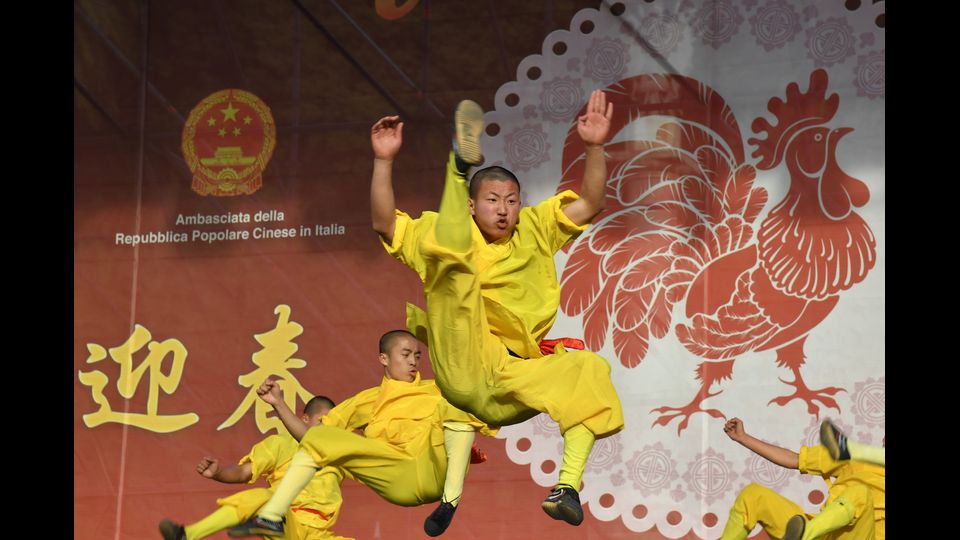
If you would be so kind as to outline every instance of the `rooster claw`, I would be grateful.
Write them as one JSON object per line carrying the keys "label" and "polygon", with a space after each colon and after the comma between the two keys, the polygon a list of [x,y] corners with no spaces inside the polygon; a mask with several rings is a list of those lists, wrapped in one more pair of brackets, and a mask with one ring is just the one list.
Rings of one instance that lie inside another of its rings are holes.
{"label": "rooster claw", "polygon": [[718,409],[702,409],[696,404],[690,404],[685,407],[679,408],[670,407],[666,406],[653,409],[650,412],[667,413],[675,410],[676,414],[663,414],[656,419],[651,426],[659,425],[664,426],[668,426],[675,418],[683,418],[678,425],[677,432],[678,437],[683,430],[687,428],[690,418],[697,413],[705,413],[714,418],[721,418],[725,420],[726,416]]}
{"label": "rooster claw", "polygon": [[796,399],[802,400],[806,403],[808,413],[819,419],[820,407],[814,402],[819,402],[825,407],[834,409],[840,412],[840,408],[835,399],[828,397],[836,394],[842,391],[847,391],[843,388],[833,387],[827,387],[820,389],[813,390],[805,387],[797,386],[797,390],[791,395],[778,397],[770,400],[767,404],[775,404],[783,406]]}

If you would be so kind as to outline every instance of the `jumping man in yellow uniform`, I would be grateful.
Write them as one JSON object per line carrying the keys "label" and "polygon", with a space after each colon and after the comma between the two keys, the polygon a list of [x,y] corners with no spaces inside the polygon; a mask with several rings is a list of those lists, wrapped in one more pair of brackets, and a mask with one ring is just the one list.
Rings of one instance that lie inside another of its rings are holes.
{"label": "jumping man in yellow uniform", "polygon": [[613,110],[602,91],[594,91],[584,114],[577,119],[577,131],[585,145],[585,167],[581,196],[568,190],[531,207],[521,209],[519,180],[503,167],[487,167],[476,172],[467,186],[467,171],[482,160],[479,141],[482,130],[482,109],[470,100],[459,103],[456,113],[454,150],[449,154],[444,191],[438,212],[425,212],[416,220],[395,208],[391,165],[401,146],[403,124],[397,116],[381,118],[372,128],[371,139],[375,158],[371,186],[372,223],[387,251],[418,274],[424,284],[427,312],[408,306],[408,328],[426,328],[430,356],[440,389],[448,402],[493,426],[517,424],[543,412],[559,423],[564,439],[564,455],[557,485],[541,506],[552,517],[579,526],[583,518],[578,491],[586,461],[596,439],[611,435],[624,428],[621,404],[611,381],[609,363],[594,352],[557,349],[555,354],[544,354],[539,345],[554,323],[561,296],[554,261],[555,253],[585,230],[590,221],[604,208],[606,175],[604,147]]}
{"label": "jumping man in yellow uniform", "polygon": [[[184,526],[169,520],[161,521],[159,528],[164,540],[194,540],[208,537],[219,531],[236,525],[246,520],[272,496],[274,486],[280,482],[298,448],[298,442],[288,434],[269,436],[257,444],[235,465],[222,467],[216,458],[203,457],[197,466],[197,472],[206,478],[226,483],[252,483],[263,475],[271,487],[249,489],[218,500],[219,509],[196,523]],[[344,474],[336,467],[325,467],[316,473],[295,500],[285,516],[287,525],[283,538],[287,540],[352,540],[337,535],[331,530],[339,515],[342,502],[340,485]],[[316,396],[306,403],[301,423],[312,426],[319,424],[321,418],[335,405],[328,397]]]}
{"label": "jumping man in yellow uniform", "polygon": [[[441,534],[448,526],[459,501],[476,430],[492,436],[495,432],[475,418],[449,405],[432,380],[421,380],[418,369],[420,353],[418,343],[414,336],[405,330],[387,332],[381,339],[379,358],[385,374],[379,386],[362,391],[334,408],[314,427],[307,426],[292,413],[283,400],[278,386],[272,381],[265,382],[257,392],[271,404],[291,434],[302,441],[286,475],[271,498],[252,519],[230,530],[230,536],[283,535],[282,517],[296,496],[318,469],[333,466],[343,470],[346,475],[369,487],[389,502],[403,506],[415,506],[443,499],[447,504],[442,504],[427,520],[424,527],[432,537]],[[351,431],[363,427],[363,437]]]}
{"label": "jumping man in yellow uniform", "polygon": [[834,540],[884,540],[885,534],[885,467],[855,460],[835,461],[824,446],[801,447],[799,453],[759,440],[746,433],[740,419],[734,417],[725,424],[724,430],[730,438],[775,464],[822,477],[829,487],[827,501],[817,515],[807,515],[800,506],[768,488],[751,482],[737,495],[720,540],[743,540],[759,522],[770,536],[784,540],[811,540],[819,538]]}

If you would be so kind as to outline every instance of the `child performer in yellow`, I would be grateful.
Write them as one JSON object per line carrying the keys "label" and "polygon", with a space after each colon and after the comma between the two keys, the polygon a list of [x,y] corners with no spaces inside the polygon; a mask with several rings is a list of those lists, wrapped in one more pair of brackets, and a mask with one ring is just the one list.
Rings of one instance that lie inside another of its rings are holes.
{"label": "child performer in yellow", "polygon": [[585,145],[586,160],[581,197],[569,190],[549,198],[535,206],[521,209],[519,180],[503,167],[490,167],[477,171],[467,187],[466,176],[470,167],[482,161],[479,143],[482,130],[482,110],[472,101],[461,102],[456,112],[454,149],[449,156],[444,190],[438,213],[426,211],[416,220],[395,208],[391,165],[402,144],[402,124],[396,116],[382,118],[372,127],[371,140],[375,158],[371,186],[372,220],[387,252],[418,273],[423,282],[427,305],[426,314],[411,305],[408,309],[408,328],[427,327],[430,358],[442,393],[450,403],[493,426],[517,424],[543,412],[559,423],[564,439],[564,455],[557,485],[541,506],[552,517],[579,526],[583,518],[578,492],[586,462],[596,439],[611,435],[624,428],[621,404],[611,381],[609,363],[594,352],[557,349],[555,354],[544,354],[539,345],[555,321],[560,295],[554,260],[555,253],[585,230],[587,225],[604,207],[607,174],[603,146],[609,130],[613,110],[602,91],[594,91],[576,128]]}
{"label": "child performer in yellow", "polygon": [[[184,526],[169,520],[160,521],[159,529],[164,540],[192,540],[205,538],[249,519],[272,495],[274,486],[282,479],[298,447],[298,442],[287,433],[267,437],[256,445],[235,465],[222,467],[216,458],[203,457],[197,466],[197,472],[206,478],[226,483],[253,483],[263,475],[271,487],[249,489],[218,500],[219,509],[196,523]],[[334,467],[325,467],[316,473],[293,503],[286,515],[287,527],[282,538],[286,540],[352,540],[335,534],[331,529],[339,516],[342,501],[340,485],[344,474]],[[316,396],[306,403],[301,419],[303,424],[311,426],[318,424],[335,404],[325,396]]]}
{"label": "child performer in yellow", "polygon": [[[437,536],[447,528],[459,502],[476,430],[492,436],[496,433],[481,422],[447,403],[432,380],[421,380],[418,368],[420,356],[419,344],[413,335],[403,329],[386,333],[381,337],[379,359],[384,368],[384,376],[379,386],[362,391],[331,410],[316,427],[309,427],[299,420],[285,404],[278,386],[272,381],[265,382],[258,391],[262,398],[273,406],[286,427],[301,443],[286,475],[271,498],[252,519],[230,530],[230,536],[281,536],[284,532],[282,518],[297,495],[319,468],[333,466],[342,469],[346,475],[369,487],[389,502],[403,506],[415,506],[443,499],[441,504],[426,521],[425,530],[431,536]],[[351,431],[363,427],[364,437]]]}
{"label": "child performer in yellow", "polygon": [[720,540],[743,540],[759,522],[770,536],[784,540],[810,540],[820,538],[832,540],[884,540],[885,534],[885,467],[854,460],[835,461],[824,446],[801,447],[799,453],[759,440],[746,433],[740,420],[734,417],[725,424],[724,430],[730,438],[768,460],[778,465],[823,477],[829,487],[827,500],[818,515],[809,515],[797,504],[769,489],[754,483],[748,485],[737,495]]}

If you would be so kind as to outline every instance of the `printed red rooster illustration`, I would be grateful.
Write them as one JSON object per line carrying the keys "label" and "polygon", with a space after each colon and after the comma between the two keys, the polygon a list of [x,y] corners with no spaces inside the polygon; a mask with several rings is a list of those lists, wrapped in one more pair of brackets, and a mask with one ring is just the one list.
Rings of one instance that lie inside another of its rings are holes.
{"label": "printed red rooster illustration", "polygon": [[[794,379],[781,381],[793,387],[793,392],[769,401],[782,406],[797,398],[805,402],[809,413],[819,417],[819,404],[840,410],[833,396],[843,388],[808,388],[801,374],[806,336],[835,308],[841,292],[862,281],[875,264],[876,243],[872,231],[854,210],[866,204],[870,193],[865,183],[842,172],[836,160],[837,142],[853,129],[825,127],[839,108],[839,95],[827,95],[827,73],[818,69],[811,74],[808,92],[802,94],[795,82],[787,86],[786,101],[774,96],[767,104],[775,123],[759,117],[753,123],[756,166],[746,161],[740,130],[732,111],[718,93],[694,79],[677,75],[640,75],[606,88],[615,110],[612,134],[644,116],[668,117],[658,128],[655,140],[629,140],[608,144],[607,208],[573,246],[561,278],[561,308],[569,315],[583,315],[586,346],[599,351],[609,334],[621,363],[634,368],[645,358],[650,340],[663,338],[670,329],[676,303],[682,304],[686,321],[673,326],[676,336],[688,351],[704,359],[695,370],[701,387],[690,403],[681,407],[660,407],[654,425],[666,425],[679,417],[678,435],[696,412],[725,417],[719,410],[701,408],[713,385],[731,376],[736,357],[748,352],[775,351],[778,365],[791,371]],[[771,170],[784,162],[791,181],[786,196],[756,224],[767,201],[767,190],[755,185],[756,169]],[[577,188],[583,171],[583,147],[572,128],[563,155],[564,179],[557,189]]]}

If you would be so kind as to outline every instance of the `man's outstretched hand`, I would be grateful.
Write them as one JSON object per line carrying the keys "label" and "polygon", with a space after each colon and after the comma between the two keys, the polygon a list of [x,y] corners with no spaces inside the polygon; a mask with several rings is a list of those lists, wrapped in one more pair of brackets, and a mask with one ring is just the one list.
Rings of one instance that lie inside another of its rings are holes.
{"label": "man's outstretched hand", "polygon": [[402,144],[402,136],[403,122],[399,121],[399,116],[388,116],[382,118],[373,125],[371,129],[371,143],[375,158],[385,160],[392,161],[399,151]]}

